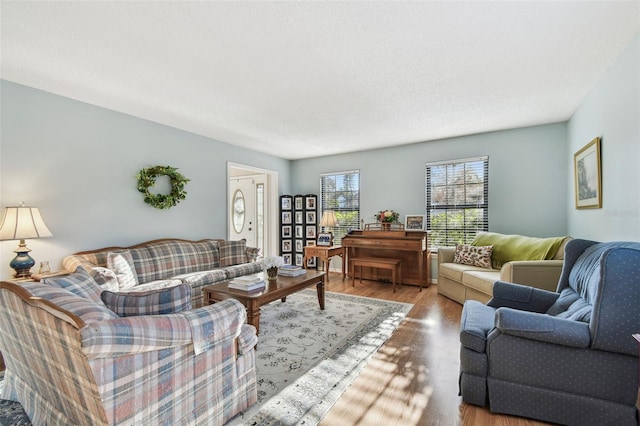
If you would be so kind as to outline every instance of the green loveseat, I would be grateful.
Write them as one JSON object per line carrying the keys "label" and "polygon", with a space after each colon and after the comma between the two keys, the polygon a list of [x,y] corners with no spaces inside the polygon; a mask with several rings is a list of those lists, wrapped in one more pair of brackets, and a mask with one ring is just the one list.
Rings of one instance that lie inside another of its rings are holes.
{"label": "green loveseat", "polygon": [[442,247],[438,249],[438,293],[463,304],[465,300],[477,300],[485,304],[493,295],[493,285],[497,280],[531,286],[555,292],[562,269],[565,245],[569,237],[540,238],[487,232],[480,232],[471,246],[494,246],[490,267],[483,267],[453,262],[457,247]]}

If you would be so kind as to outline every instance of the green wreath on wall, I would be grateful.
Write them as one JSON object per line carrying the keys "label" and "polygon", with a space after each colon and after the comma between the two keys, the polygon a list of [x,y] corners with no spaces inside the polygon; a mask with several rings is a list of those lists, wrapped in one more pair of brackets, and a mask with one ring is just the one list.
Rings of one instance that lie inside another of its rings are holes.
{"label": "green wreath on wall", "polygon": [[[138,182],[137,189],[144,194],[144,202],[155,208],[162,209],[167,209],[173,207],[186,198],[187,193],[184,189],[185,184],[191,181],[178,172],[176,168],[168,166],[153,166],[155,167],[143,168],[137,175]],[[154,186],[158,176],[166,176],[170,178],[171,184],[171,190],[169,194],[152,194],[148,189]]]}

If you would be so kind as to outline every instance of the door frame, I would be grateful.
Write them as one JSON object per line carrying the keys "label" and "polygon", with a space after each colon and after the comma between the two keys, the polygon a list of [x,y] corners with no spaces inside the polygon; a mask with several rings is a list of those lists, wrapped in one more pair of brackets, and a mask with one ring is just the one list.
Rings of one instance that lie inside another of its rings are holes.
{"label": "door frame", "polygon": [[231,207],[230,203],[231,195],[231,179],[235,177],[257,175],[255,174],[267,175],[267,181],[265,189],[265,199],[266,203],[265,210],[265,223],[264,227],[265,233],[264,237],[265,245],[265,251],[264,256],[279,254],[278,245],[278,205],[279,199],[278,176],[278,172],[272,170],[259,168],[243,164],[227,161],[227,178],[226,182],[227,190],[227,204],[226,213],[227,239],[231,238],[232,229],[229,228]]}

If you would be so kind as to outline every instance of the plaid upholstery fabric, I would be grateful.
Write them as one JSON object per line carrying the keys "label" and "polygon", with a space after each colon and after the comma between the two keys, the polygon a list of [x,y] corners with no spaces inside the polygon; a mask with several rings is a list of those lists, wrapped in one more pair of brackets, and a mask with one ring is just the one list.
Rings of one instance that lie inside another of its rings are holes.
{"label": "plaid upholstery fabric", "polygon": [[204,286],[216,283],[227,279],[227,275],[223,269],[216,269],[215,270],[205,271],[180,275],[173,278],[179,278],[182,282],[189,283],[192,287],[192,307],[196,308],[204,305],[204,296],[202,290]]}
{"label": "plaid upholstery fabric", "polygon": [[238,241],[224,241],[220,243],[220,266],[225,267],[249,262],[246,251],[246,239],[242,239]]}
{"label": "plaid upholstery fabric", "polygon": [[[255,366],[255,328],[245,324],[246,314],[243,305],[232,299],[196,310],[164,315],[118,318],[90,323],[79,330],[76,326],[45,310],[25,303],[14,291],[1,287],[0,294],[0,331],[0,347],[8,365],[2,396],[20,402],[34,424],[61,425],[138,425],[221,425],[257,401]],[[38,283],[26,283],[30,287],[53,292],[66,291]],[[76,312],[71,305],[69,310],[85,319],[86,312]],[[67,292],[68,296],[99,306]],[[193,352],[196,346],[200,347],[202,353]]]}
{"label": "plaid upholstery fabric", "polygon": [[106,306],[117,314],[122,317],[144,315],[156,315],[174,313],[186,310],[191,308],[191,286],[188,284],[182,284],[166,289],[157,289],[141,292],[130,293],[105,291],[101,292],[101,297]]}
{"label": "plaid upholstery fabric", "polygon": [[129,250],[120,250],[122,251],[108,252],[107,255],[107,267],[115,273],[117,280],[120,289],[126,289],[134,287],[139,284],[138,278],[134,267],[132,255]]}
{"label": "plaid upholstery fabric", "polygon": [[240,264],[223,268],[227,279],[231,279],[239,276],[246,275],[254,274],[262,271],[262,263],[254,262],[256,263],[248,263]]}
{"label": "plaid upholstery fabric", "polygon": [[79,296],[102,304],[100,296],[102,289],[89,274],[84,268],[79,268],[76,272],[72,274],[46,278],[42,280],[43,283],[60,288],[66,289],[70,292]]}
{"label": "plaid upholstery fabric", "polygon": [[[111,286],[108,277],[97,277],[101,267],[107,266],[107,253],[119,250],[130,250],[139,285],[126,289],[127,292],[144,291],[149,289],[170,287],[182,282],[192,284],[192,307],[203,306],[202,286],[211,284],[242,275],[258,273],[261,269],[261,264],[255,261],[260,253],[260,249],[246,246],[246,240],[230,241],[210,239],[197,242],[191,241],[169,239],[144,243],[128,248],[106,248],[92,252],[67,256],[62,262],[66,269],[75,270],[79,265],[92,273],[105,290],[118,291]],[[228,266],[222,267],[222,247],[224,247],[224,263]]]}
{"label": "plaid upholstery fabric", "polygon": [[98,303],[89,298],[86,298],[73,293],[67,289],[57,287],[46,284],[33,282],[22,283],[22,287],[26,289],[33,295],[51,301],[60,307],[81,317],[86,324],[118,318],[117,314],[106,307],[101,301]]}
{"label": "plaid upholstery fabric", "polygon": [[254,247],[248,247],[246,248],[247,260],[249,262],[255,262],[260,254],[261,253],[261,249]]}
{"label": "plaid upholstery fabric", "polygon": [[119,284],[117,278],[115,274],[112,270],[102,267],[96,267],[89,268],[87,271],[96,282],[103,290],[116,291],[119,289]]}
{"label": "plaid upholstery fabric", "polygon": [[213,269],[220,266],[219,255],[217,241],[209,240],[202,242],[190,242],[175,240],[173,241],[163,241],[130,250],[132,255],[135,268],[138,275],[139,282],[144,283],[149,281],[165,279],[178,275],[196,271]]}

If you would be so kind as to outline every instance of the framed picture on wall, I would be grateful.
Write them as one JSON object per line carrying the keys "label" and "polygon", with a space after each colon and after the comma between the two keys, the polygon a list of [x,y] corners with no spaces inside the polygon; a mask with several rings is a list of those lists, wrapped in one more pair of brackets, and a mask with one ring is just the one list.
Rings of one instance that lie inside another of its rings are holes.
{"label": "framed picture on wall", "polygon": [[309,210],[315,210],[316,208],[316,198],[311,196],[307,196],[306,199],[306,209]]}
{"label": "framed picture on wall", "polygon": [[306,237],[309,238],[315,239],[316,237],[316,226],[314,225],[310,226],[306,226]]}
{"label": "framed picture on wall", "polygon": [[316,257],[312,257],[307,260],[307,263],[306,268],[316,268],[317,264],[316,259]]}
{"label": "framed picture on wall", "polygon": [[292,234],[292,229],[291,225],[285,225],[287,226],[282,226],[282,238],[290,238],[292,237],[291,232]]}
{"label": "framed picture on wall", "polygon": [[295,240],[295,251],[298,252],[302,252],[303,250],[303,241],[299,239]]}
{"label": "framed picture on wall", "polygon": [[598,136],[574,154],[574,171],[575,193],[575,204],[577,209],[598,208],[602,207],[601,161],[600,155],[601,141]]}
{"label": "framed picture on wall", "polygon": [[281,209],[284,210],[291,210],[292,207],[291,202],[291,198],[289,197],[284,197],[282,198],[281,199]]}
{"label": "framed picture on wall", "polygon": [[289,265],[291,265],[292,259],[292,255],[290,254],[283,254],[283,258],[284,264]]}
{"label": "framed picture on wall", "polygon": [[295,257],[295,264],[298,266],[303,266],[304,258],[303,254],[296,254]]}
{"label": "framed picture on wall", "polygon": [[298,224],[304,224],[304,212],[302,211],[296,211],[295,214],[295,223]]}
{"label": "framed picture on wall", "polygon": [[405,231],[424,231],[425,219],[425,215],[407,215],[405,218]]}
{"label": "framed picture on wall", "polygon": [[282,252],[291,252],[292,250],[292,241],[290,240],[282,240]]}
{"label": "framed picture on wall", "polygon": [[310,211],[306,212],[306,223],[309,224],[315,224],[316,222],[316,212],[314,211]]}
{"label": "framed picture on wall", "polygon": [[285,224],[291,224],[292,222],[292,216],[291,212],[287,211],[283,211],[282,214],[282,223]]}
{"label": "framed picture on wall", "polygon": [[296,196],[295,199],[295,209],[298,210],[302,210],[304,206],[304,201],[302,196]]}
{"label": "framed picture on wall", "polygon": [[304,236],[303,226],[301,225],[295,225],[295,238],[303,238]]}

